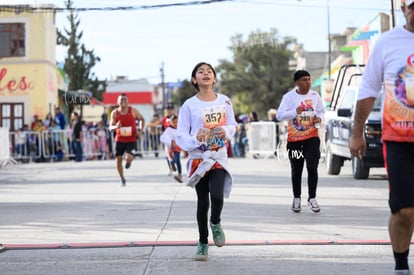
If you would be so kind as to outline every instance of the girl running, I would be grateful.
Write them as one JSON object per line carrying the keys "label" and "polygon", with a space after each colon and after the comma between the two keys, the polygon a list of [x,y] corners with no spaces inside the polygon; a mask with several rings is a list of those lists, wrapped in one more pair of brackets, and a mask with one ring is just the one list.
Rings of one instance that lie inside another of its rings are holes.
{"label": "girl running", "polygon": [[187,185],[195,188],[197,196],[197,220],[199,235],[198,246],[195,260],[206,261],[208,256],[208,214],[211,201],[211,208],[210,225],[215,245],[221,248],[225,243],[225,236],[221,224],[221,216],[224,198],[229,196],[232,184],[232,177],[227,164],[228,157],[225,144],[234,136],[236,125],[234,113],[230,99],[225,95],[215,92],[213,87],[217,80],[214,68],[209,63],[201,62],[194,67],[191,76],[192,85],[197,89],[197,94],[186,100],[180,109],[176,141],[178,146],[189,153],[189,159],[187,165],[187,174],[189,178]]}

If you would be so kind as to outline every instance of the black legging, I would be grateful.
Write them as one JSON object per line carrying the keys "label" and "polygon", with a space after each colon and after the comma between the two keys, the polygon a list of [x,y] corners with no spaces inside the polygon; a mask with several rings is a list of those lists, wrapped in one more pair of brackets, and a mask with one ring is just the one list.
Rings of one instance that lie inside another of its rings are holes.
{"label": "black legging", "polygon": [[288,154],[291,166],[291,178],[292,182],[293,194],[295,198],[301,198],[301,184],[304,161],[306,161],[306,164],[308,176],[308,199],[316,197],[316,193],[318,180],[318,167],[320,155],[320,138],[312,138],[303,141],[293,142],[288,142],[287,146]]}
{"label": "black legging", "polygon": [[225,173],[225,169],[215,169],[208,172],[198,183],[195,188],[196,190],[198,200],[197,201],[197,219],[199,234],[199,242],[204,244],[208,244],[208,213],[210,205],[210,198],[211,200],[211,215],[210,222],[214,224],[220,223],[221,219],[221,211],[222,213],[224,199],[223,196]]}

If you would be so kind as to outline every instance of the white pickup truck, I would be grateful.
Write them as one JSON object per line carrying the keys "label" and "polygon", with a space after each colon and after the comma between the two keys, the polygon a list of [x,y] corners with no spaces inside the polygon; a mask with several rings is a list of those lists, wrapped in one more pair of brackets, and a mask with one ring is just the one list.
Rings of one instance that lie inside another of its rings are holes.
{"label": "white pickup truck", "polygon": [[[354,179],[368,179],[370,168],[375,167],[384,167],[384,161],[382,151],[381,132],[382,134],[380,109],[381,105],[381,97],[378,97],[368,118],[365,124],[365,129],[364,133],[367,146],[366,154],[360,159],[351,156],[350,151],[348,146],[353,122],[357,96],[359,88],[354,84],[361,80],[363,69],[363,65],[344,65],[341,69],[336,83],[334,89],[329,109],[326,113],[325,144],[325,158],[327,173],[331,175],[339,175],[345,160],[352,160],[352,171]],[[346,72],[352,69],[353,73]],[[359,72],[355,73],[356,68]]]}

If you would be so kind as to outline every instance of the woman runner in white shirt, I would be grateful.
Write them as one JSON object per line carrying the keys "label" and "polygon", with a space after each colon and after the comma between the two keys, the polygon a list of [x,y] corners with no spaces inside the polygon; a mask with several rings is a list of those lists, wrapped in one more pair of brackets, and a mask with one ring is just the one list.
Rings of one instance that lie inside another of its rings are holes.
{"label": "woman runner in white shirt", "polygon": [[189,159],[187,165],[188,186],[195,187],[197,195],[197,221],[199,234],[198,247],[195,260],[207,261],[208,251],[208,213],[211,199],[211,208],[210,225],[215,245],[221,248],[225,243],[225,236],[221,224],[221,214],[223,207],[224,197],[228,197],[231,191],[232,177],[227,165],[227,151],[225,143],[232,139],[236,128],[236,123],[234,113],[230,99],[225,95],[214,92],[213,86],[217,82],[215,69],[209,63],[201,62],[194,67],[191,76],[191,81],[198,93],[185,101],[180,110],[177,131],[177,137],[176,141],[179,147],[189,153]]}

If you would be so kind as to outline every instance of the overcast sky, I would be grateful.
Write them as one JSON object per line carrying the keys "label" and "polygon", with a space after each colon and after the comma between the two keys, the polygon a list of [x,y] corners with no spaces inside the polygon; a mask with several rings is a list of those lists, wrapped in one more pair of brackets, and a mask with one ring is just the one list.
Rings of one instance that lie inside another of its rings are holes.
{"label": "overcast sky", "polygon": [[[343,32],[346,27],[361,27],[365,25],[381,12],[390,14],[391,0],[348,0],[344,1],[332,0],[236,0],[217,3],[155,8],[150,6],[164,4],[198,2],[204,1],[182,0],[134,0],[125,1],[117,0],[73,0],[74,8],[134,7],[130,10],[80,11],[78,15],[81,22],[80,27],[83,32],[83,42],[88,49],[94,49],[95,53],[102,61],[93,69],[99,78],[110,80],[119,75],[126,76],[130,79],[148,78],[151,83],[161,82],[160,68],[164,63],[165,81],[173,82],[190,78],[191,69],[200,61],[207,61],[215,67],[220,59],[232,60],[232,52],[228,49],[231,44],[231,37],[237,34],[242,34],[245,40],[252,31],[268,31],[272,28],[277,29],[280,37],[293,36],[302,44],[307,51],[327,51],[328,47],[327,35],[329,29],[332,34]],[[64,8],[64,0],[0,0],[0,4],[52,4]],[[68,12],[58,12],[56,18],[56,26],[60,29],[68,26],[67,19]],[[58,46],[57,61],[63,61],[67,50]],[[397,5],[397,25],[402,24],[400,9]],[[328,28],[328,10],[330,23]]]}

